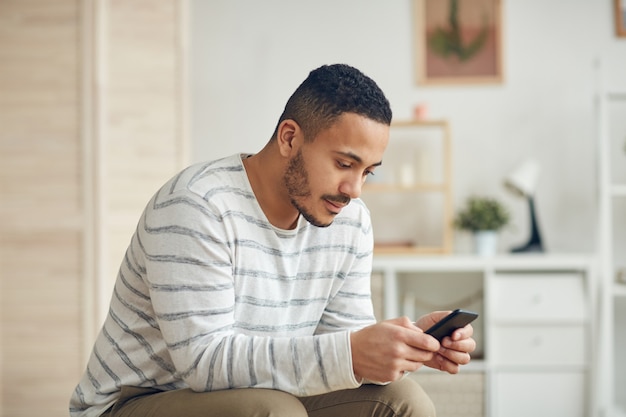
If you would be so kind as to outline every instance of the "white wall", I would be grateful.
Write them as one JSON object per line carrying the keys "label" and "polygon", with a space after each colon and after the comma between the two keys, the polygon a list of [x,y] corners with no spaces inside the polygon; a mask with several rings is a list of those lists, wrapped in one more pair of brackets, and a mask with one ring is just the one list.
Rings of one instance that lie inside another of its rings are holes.
{"label": "white wall", "polygon": [[[503,251],[524,241],[527,236],[527,214],[524,202],[509,194],[502,186],[502,178],[525,157],[537,157],[543,166],[537,201],[544,240],[550,251],[592,251],[595,247],[595,126],[593,97],[597,84],[595,66],[601,59],[608,85],[626,88],[626,41],[614,37],[612,2],[607,0],[503,0],[505,80],[501,85],[428,87],[413,82],[412,0],[321,0],[311,1],[275,0],[193,0],[191,4],[192,18],[192,123],[193,161],[208,159],[241,151],[256,152],[269,139],[286,100],[311,69],[323,64],[341,62],[356,66],[377,81],[390,99],[395,119],[409,118],[414,104],[428,102],[431,117],[448,119],[452,125],[455,206],[459,206],[468,194],[486,194],[501,197],[513,212],[515,226],[502,234],[501,245]],[[457,251],[466,251],[469,243],[463,234],[457,234]]]}

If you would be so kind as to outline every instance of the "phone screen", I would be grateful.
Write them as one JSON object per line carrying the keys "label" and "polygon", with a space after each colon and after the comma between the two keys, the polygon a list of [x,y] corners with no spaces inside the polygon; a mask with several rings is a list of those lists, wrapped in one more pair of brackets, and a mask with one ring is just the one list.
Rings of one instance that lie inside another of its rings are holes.
{"label": "phone screen", "polygon": [[439,341],[443,340],[444,337],[449,336],[457,329],[461,328],[472,322],[479,316],[478,313],[466,310],[456,309],[451,313],[425,331],[425,333],[434,337]]}

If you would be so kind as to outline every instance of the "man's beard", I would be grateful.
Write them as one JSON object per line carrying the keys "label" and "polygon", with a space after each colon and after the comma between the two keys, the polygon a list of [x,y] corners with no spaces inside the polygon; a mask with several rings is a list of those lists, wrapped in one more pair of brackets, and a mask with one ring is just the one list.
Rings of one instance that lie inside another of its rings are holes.
{"label": "man's beard", "polygon": [[[308,173],[304,165],[304,160],[302,154],[302,150],[299,150],[296,156],[290,160],[284,175],[284,181],[291,203],[306,220],[311,224],[318,227],[329,227],[333,222],[324,223],[318,219],[309,211],[299,203],[299,199],[311,197],[310,185],[308,179]],[[324,196],[321,198],[346,204],[351,200],[346,196]]]}

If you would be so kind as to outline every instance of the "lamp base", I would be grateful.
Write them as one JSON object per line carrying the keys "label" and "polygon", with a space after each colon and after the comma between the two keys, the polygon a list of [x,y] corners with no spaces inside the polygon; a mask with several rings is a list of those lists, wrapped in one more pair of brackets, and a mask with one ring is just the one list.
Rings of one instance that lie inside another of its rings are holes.
{"label": "lamp base", "polygon": [[521,246],[510,249],[511,253],[525,253],[530,252],[539,253],[544,252],[541,236],[538,225],[535,210],[534,198],[532,196],[528,196],[527,199],[529,208],[530,220],[530,237],[527,243]]}
{"label": "lamp base", "polygon": [[528,253],[526,252],[540,253],[544,252],[543,245],[539,242],[533,242],[529,241],[529,242],[521,246],[513,248],[509,251],[512,253]]}

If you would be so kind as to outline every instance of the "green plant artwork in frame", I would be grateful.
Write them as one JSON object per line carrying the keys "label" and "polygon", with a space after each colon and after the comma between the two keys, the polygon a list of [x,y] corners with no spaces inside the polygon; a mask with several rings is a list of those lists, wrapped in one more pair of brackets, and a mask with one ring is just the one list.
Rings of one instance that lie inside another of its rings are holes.
{"label": "green plant artwork in frame", "polygon": [[501,16],[502,0],[415,0],[415,33],[418,50],[417,58],[418,82],[422,84],[471,83],[500,83],[502,79],[502,48],[501,35],[502,31]]}

